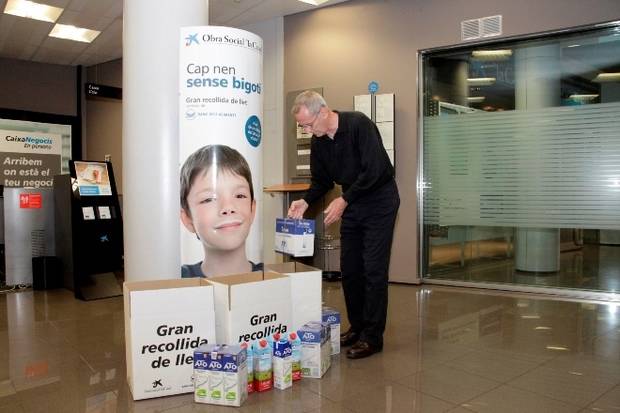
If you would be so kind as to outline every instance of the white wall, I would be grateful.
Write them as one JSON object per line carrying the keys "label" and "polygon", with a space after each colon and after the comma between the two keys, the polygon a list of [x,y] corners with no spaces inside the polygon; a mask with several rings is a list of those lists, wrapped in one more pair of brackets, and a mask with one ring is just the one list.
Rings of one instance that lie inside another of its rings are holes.
{"label": "white wall", "polygon": [[[285,112],[283,87],[284,81],[284,56],[283,19],[281,17],[242,27],[240,28],[254,33],[263,38],[263,54],[264,58],[263,69],[264,97],[263,118],[263,186],[269,186],[284,183],[284,135],[283,116]],[[275,218],[282,216],[282,195],[277,195],[264,194],[262,215],[263,223],[263,259],[265,263],[282,262],[281,256],[274,253]],[[255,188],[256,192],[263,188]]]}

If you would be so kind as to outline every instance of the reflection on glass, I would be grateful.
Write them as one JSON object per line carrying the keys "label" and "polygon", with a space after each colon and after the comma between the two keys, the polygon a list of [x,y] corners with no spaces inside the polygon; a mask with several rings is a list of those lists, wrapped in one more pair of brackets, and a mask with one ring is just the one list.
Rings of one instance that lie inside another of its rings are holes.
{"label": "reflection on glass", "polygon": [[423,186],[423,272],[426,277],[437,279],[572,288],[599,291],[619,291],[620,285],[620,174],[620,32],[616,26],[520,41],[502,42],[480,46],[431,52],[423,55]]}

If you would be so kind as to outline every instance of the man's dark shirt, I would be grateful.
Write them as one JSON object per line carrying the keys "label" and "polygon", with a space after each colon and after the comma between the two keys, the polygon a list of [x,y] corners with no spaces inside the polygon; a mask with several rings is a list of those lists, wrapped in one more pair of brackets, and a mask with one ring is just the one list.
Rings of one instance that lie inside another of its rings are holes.
{"label": "man's dark shirt", "polygon": [[326,135],[321,137],[313,136],[311,142],[311,186],[303,199],[310,205],[334,187],[334,182],[342,186],[343,192],[343,199],[350,204],[380,188],[394,178],[394,170],[383,144],[377,127],[368,117],[359,112],[337,112],[339,117],[337,130],[333,140]]}

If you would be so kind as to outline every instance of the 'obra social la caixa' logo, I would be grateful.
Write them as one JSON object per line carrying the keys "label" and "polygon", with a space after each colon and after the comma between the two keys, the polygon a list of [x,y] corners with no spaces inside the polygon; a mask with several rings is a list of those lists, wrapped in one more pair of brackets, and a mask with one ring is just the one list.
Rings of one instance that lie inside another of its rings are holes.
{"label": "'obra social la caixa' logo", "polygon": [[193,44],[194,43],[198,45],[199,44],[198,37],[198,33],[193,33],[195,34],[189,34],[185,39],[185,46],[189,46]]}

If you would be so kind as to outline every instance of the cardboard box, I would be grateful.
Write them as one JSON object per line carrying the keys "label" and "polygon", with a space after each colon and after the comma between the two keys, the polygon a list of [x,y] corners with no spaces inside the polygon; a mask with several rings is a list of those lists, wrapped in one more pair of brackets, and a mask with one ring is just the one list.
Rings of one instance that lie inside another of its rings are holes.
{"label": "cardboard box", "polygon": [[182,279],[134,282],[126,282],[123,287],[124,295],[125,327],[127,377],[134,400],[192,392],[193,356],[194,349],[205,343],[214,343],[216,336],[213,288],[204,278]]}
{"label": "cardboard box", "polygon": [[276,218],[275,246],[275,251],[281,252],[287,254],[297,257],[314,256],[315,220]]}
{"label": "cardboard box", "polygon": [[220,344],[237,344],[243,341],[252,341],[265,338],[278,332],[282,333],[291,331],[291,278],[285,275],[267,271],[211,278],[209,282],[213,287],[216,318],[216,335]]}
{"label": "cardboard box", "polygon": [[329,325],[330,329],[331,343],[331,355],[335,355],[340,353],[340,330],[341,320],[340,313],[336,309],[326,306],[322,308],[322,321]]}
{"label": "cardboard box", "polygon": [[291,285],[292,317],[292,331],[296,331],[305,324],[312,321],[321,321],[322,292],[322,270],[296,262],[288,262],[280,264],[269,264],[265,265],[265,270],[276,272],[289,276]]}

